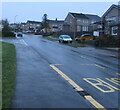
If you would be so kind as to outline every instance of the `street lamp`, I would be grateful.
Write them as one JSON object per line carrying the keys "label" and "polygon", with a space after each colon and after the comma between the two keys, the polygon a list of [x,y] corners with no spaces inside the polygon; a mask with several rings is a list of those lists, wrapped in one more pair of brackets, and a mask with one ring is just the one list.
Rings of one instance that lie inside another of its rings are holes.
{"label": "street lamp", "polygon": [[15,15],[14,20],[14,33],[15,31],[15,27],[16,17],[19,15]]}

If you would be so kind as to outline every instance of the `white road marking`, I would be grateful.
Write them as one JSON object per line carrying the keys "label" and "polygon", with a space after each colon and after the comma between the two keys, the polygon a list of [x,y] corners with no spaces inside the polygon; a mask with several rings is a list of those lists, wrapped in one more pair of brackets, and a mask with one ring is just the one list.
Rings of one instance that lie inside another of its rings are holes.
{"label": "white road marking", "polygon": [[115,73],[118,75],[120,75],[120,73]]}
{"label": "white road marking", "polygon": [[28,46],[28,45],[22,38],[20,41],[27,46]]}

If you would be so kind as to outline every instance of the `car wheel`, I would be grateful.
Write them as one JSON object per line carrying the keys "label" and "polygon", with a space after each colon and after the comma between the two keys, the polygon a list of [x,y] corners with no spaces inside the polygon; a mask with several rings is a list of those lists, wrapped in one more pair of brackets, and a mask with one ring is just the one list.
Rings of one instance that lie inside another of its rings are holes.
{"label": "car wheel", "polygon": [[72,43],[72,42],[73,41],[69,42]]}
{"label": "car wheel", "polygon": [[59,42],[60,43],[61,43],[60,39]]}

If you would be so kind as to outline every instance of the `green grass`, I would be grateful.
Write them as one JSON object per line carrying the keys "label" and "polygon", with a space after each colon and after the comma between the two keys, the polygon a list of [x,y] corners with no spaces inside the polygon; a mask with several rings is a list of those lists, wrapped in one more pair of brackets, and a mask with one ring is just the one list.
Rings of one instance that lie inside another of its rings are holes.
{"label": "green grass", "polygon": [[41,38],[47,39],[53,41],[58,41],[58,39],[54,39],[47,37],[43,37]]}
{"label": "green grass", "polygon": [[51,37],[55,38],[59,38],[57,36],[54,35]]}
{"label": "green grass", "polygon": [[74,47],[88,47],[84,45],[80,45],[72,43],[62,43],[62,44]]}
{"label": "green grass", "polygon": [[16,37],[0,37],[0,39],[16,39]]}
{"label": "green grass", "polygon": [[14,83],[15,79],[16,65],[16,55],[15,46],[11,44],[2,42],[2,108],[10,108],[11,104],[11,99],[13,95],[14,91]]}

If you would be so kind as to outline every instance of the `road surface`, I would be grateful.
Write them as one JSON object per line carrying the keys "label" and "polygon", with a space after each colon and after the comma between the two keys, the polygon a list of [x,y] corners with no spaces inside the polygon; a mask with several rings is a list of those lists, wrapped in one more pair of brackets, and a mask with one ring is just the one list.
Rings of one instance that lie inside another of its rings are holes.
{"label": "road surface", "polygon": [[119,104],[119,100],[120,80],[119,75],[120,77],[120,72],[118,68],[119,65],[118,52],[114,51],[110,51],[103,49],[96,48],[88,46],[89,47],[81,47],[77,48],[68,46],[58,43],[58,41],[51,41],[44,39],[39,35],[24,35],[24,38],[10,39],[3,39],[3,41],[12,43],[16,46],[17,60],[16,84],[15,93],[12,102],[13,108],[97,108],[95,109],[103,108],[107,109],[114,108],[120,108]]}

